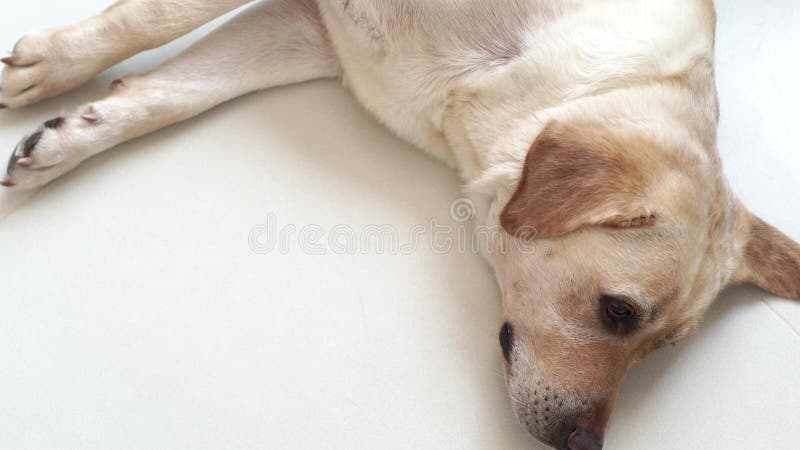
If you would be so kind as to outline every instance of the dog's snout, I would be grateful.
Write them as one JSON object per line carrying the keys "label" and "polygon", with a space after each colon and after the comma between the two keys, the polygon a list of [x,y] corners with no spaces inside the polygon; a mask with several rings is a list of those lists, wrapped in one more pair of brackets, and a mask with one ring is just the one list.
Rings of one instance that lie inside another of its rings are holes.
{"label": "dog's snout", "polygon": [[511,356],[513,348],[514,340],[514,333],[513,328],[507,321],[503,326],[500,332],[499,339],[500,344],[505,360],[511,365]]}
{"label": "dog's snout", "polygon": [[588,430],[580,427],[577,427],[570,435],[567,441],[567,450],[601,450],[603,447],[603,440],[595,434]]}

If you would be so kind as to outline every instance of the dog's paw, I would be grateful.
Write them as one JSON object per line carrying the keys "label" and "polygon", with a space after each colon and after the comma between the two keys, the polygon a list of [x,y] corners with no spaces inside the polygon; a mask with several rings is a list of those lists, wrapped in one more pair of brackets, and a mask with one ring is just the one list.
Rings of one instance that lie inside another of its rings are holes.
{"label": "dog's paw", "polygon": [[30,189],[42,186],[75,167],[90,155],[91,128],[97,120],[91,107],[82,114],[72,117],[58,117],[47,121],[34,131],[23,138],[13,151],[4,174],[0,178],[0,185],[20,189]]}
{"label": "dog's paw", "polygon": [[83,84],[92,78],[105,67],[98,59],[85,54],[86,42],[82,42],[81,36],[68,29],[55,30],[36,32],[22,38],[15,46],[12,54],[0,60],[5,65],[0,78],[0,108],[13,108],[28,105],[75,88]]}

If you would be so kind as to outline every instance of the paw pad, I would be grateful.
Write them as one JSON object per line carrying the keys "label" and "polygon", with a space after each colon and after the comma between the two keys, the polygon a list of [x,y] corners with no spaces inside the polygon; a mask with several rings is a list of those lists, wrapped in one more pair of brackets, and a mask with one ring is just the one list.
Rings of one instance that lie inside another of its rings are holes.
{"label": "paw pad", "polygon": [[65,120],[63,117],[59,117],[49,120],[44,123],[44,127],[48,129],[56,129],[60,128],[63,124]]}
{"label": "paw pad", "polygon": [[[36,145],[42,137],[43,131],[41,130],[30,135],[20,143],[12,154],[9,160],[6,172],[9,176],[13,173],[20,160],[29,158]],[[24,164],[21,166],[25,167]]]}
{"label": "paw pad", "polygon": [[42,137],[45,131],[50,130],[56,130],[63,126],[65,119],[64,117],[56,117],[56,118],[46,121],[41,128],[31,134],[18,144],[11,156],[9,160],[6,172],[10,176],[17,166],[25,168],[30,168],[34,165],[34,161],[31,155]]}
{"label": "paw pad", "polygon": [[42,130],[32,133],[23,143],[21,151],[22,157],[29,157],[33,150],[40,140],[43,134]]}

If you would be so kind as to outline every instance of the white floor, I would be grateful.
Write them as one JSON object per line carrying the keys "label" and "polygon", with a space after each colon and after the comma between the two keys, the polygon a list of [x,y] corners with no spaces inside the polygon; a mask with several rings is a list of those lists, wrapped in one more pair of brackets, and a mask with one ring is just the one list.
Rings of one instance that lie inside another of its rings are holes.
{"label": "white floor", "polygon": [[[0,235],[0,450],[122,449],[540,449],[513,420],[502,382],[496,340],[499,316],[498,293],[489,270],[476,255],[438,254],[425,245],[409,255],[310,256],[293,244],[285,253],[257,254],[247,242],[252,229],[273,213],[279,226],[317,224],[327,231],[335,225],[393,224],[403,233],[434,218],[450,223],[449,206],[460,195],[456,175],[379,127],[335,82],[316,82],[245,97],[189,122],[136,141],[101,156],[27,200],[0,193],[1,215]],[[800,303],[774,299],[755,289],[741,288],[722,295],[697,335],[682,345],[656,353],[631,374],[607,437],[608,449],[797,449],[800,438]],[[723,112],[720,143],[732,185],[752,209],[800,240],[800,133],[796,110],[800,97],[800,7],[795,0],[719,0],[719,81]],[[132,59],[79,91],[21,111],[0,111],[0,145],[10,152],[20,136],[59,111],[102,94],[108,82],[123,73],[144,71],[184,46],[197,35]],[[104,0],[27,0],[0,14],[0,39],[8,48],[29,28],[50,26],[84,17],[106,5]]]}

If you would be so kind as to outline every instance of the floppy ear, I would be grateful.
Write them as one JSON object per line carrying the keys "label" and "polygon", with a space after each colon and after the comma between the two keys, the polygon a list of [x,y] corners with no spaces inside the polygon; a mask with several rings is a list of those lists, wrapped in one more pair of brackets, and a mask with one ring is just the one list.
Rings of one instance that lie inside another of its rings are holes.
{"label": "floppy ear", "polygon": [[576,127],[552,122],[539,136],[528,153],[520,183],[516,192],[501,214],[501,225],[509,234],[532,238],[548,238],[561,236],[586,226],[599,225],[618,227],[649,226],[655,219],[654,212],[647,207],[645,193],[650,167],[642,167],[645,161],[640,161],[627,151],[628,147],[638,147],[632,138],[605,130],[596,125]]}
{"label": "floppy ear", "polygon": [[800,245],[773,227],[752,214],[740,205],[738,213],[737,240],[742,253],[738,268],[734,278],[734,283],[748,283],[753,284],[775,295],[786,298],[800,299]]}

